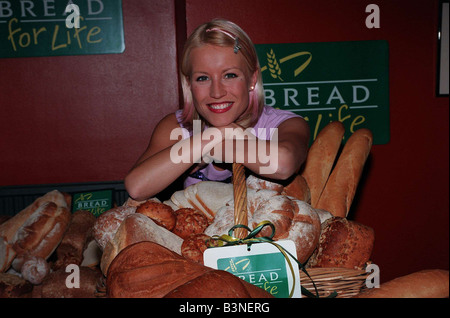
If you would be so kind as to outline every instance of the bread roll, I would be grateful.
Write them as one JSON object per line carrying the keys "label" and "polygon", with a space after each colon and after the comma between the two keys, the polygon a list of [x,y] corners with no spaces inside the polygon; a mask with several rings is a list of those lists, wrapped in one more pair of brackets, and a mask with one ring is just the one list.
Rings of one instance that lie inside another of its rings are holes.
{"label": "bread roll", "polygon": [[35,285],[41,284],[45,278],[50,272],[50,266],[45,259],[35,256],[31,256],[26,258],[22,266],[21,267],[20,271],[24,279]]}
{"label": "bread roll", "polygon": [[203,233],[208,226],[208,221],[206,217],[201,213],[193,209],[187,208],[182,208],[175,211],[176,219],[176,224],[173,230],[173,233],[184,239],[188,237],[193,234],[199,234]]}
{"label": "bread roll", "polygon": [[367,159],[371,149],[373,138],[371,131],[363,128],[356,131],[351,135],[344,147],[319,199],[316,208],[325,210],[330,212],[335,216],[342,217],[346,217],[350,209],[360,178],[362,174],[364,165]]}
{"label": "bread roll", "polygon": [[345,129],[342,123],[338,121],[334,121],[325,126],[319,133],[310,148],[301,174],[306,181],[309,187],[311,195],[311,205],[316,208],[319,199],[329,177],[344,136]]}
{"label": "bread roll", "polygon": [[445,270],[434,269],[432,270],[423,270],[407,275],[399,277],[385,283],[381,284],[380,288],[366,289],[355,297],[358,298],[449,298],[449,271]]}
{"label": "bread roll", "polygon": [[324,222],[322,232],[320,236],[318,247],[309,260],[309,267],[332,267],[356,269],[362,269],[370,259],[372,253],[374,242],[374,232],[372,228],[353,221],[350,221],[345,218],[334,217]]}
{"label": "bread roll", "polygon": [[176,216],[172,207],[163,203],[148,200],[137,207],[136,212],[145,215],[153,220],[157,224],[164,227],[171,232],[174,228],[176,223]]}
{"label": "bread roll", "polygon": [[218,246],[218,240],[214,240],[209,236],[202,233],[200,234],[195,234],[191,235],[183,241],[181,248],[181,255],[187,259],[195,262],[203,265],[203,254],[205,250],[209,247],[214,246]]}

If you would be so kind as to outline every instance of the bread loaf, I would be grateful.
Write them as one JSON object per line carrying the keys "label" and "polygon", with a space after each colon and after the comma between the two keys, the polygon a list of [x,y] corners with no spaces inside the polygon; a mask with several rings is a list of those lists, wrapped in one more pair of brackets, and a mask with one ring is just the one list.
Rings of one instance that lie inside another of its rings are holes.
{"label": "bread loaf", "polygon": [[26,298],[30,297],[33,289],[33,285],[29,282],[19,276],[14,274],[4,273],[0,273],[0,298],[22,298],[22,297]]}
{"label": "bread loaf", "polygon": [[321,231],[321,226],[320,219],[315,210],[306,202],[299,200],[292,200],[295,204],[295,212],[291,226],[288,231],[284,234],[278,237],[279,240],[288,239],[286,240],[291,240],[295,243],[297,255],[297,260],[303,264],[305,263],[315,250],[318,244]]}
{"label": "bread loaf", "polygon": [[338,121],[334,121],[325,126],[319,133],[310,148],[301,175],[306,181],[309,187],[311,195],[311,204],[315,209],[329,177],[337,155],[341,145],[345,129],[342,123]]}
{"label": "bread loaf", "polygon": [[[45,258],[49,256],[58,243],[67,226],[66,222],[69,215],[68,208],[70,205],[71,197],[56,190],[54,190],[38,198],[31,204],[21,211],[1,224],[0,225],[0,272],[6,271],[10,266],[17,254],[25,253],[28,250],[33,250],[33,255]],[[47,210],[52,210],[54,214],[45,214]]]}
{"label": "bread loaf", "polygon": [[307,182],[305,178],[301,175],[297,174],[290,183],[287,184],[284,188],[282,192],[283,195],[285,195],[293,197],[299,200],[304,201],[310,204],[311,204],[311,192]]}
{"label": "bread loaf", "polygon": [[107,244],[114,236],[116,232],[120,225],[126,217],[136,212],[136,206],[121,206],[110,209],[102,214],[97,218],[93,228],[94,237],[98,244],[101,250],[103,251]]}
{"label": "bread loaf", "polygon": [[[100,270],[87,267],[78,267],[79,272],[66,272],[66,270],[62,268],[49,274],[40,285],[34,286],[32,293],[33,298],[96,298],[96,290],[97,284],[102,275]],[[74,286],[76,283],[80,283],[78,287]]]}
{"label": "bread loaf", "polygon": [[0,237],[4,238],[6,242],[12,242],[13,238],[17,231],[40,206],[48,202],[52,202],[59,206],[67,208],[71,205],[68,202],[69,198],[64,194],[56,190],[53,190],[38,198],[31,204],[8,220],[0,225]]}
{"label": "bread loaf", "polygon": [[18,255],[23,254],[28,254],[32,256],[40,257],[46,259],[52,254],[60,242],[66,230],[70,220],[71,215],[68,209],[63,206],[58,206],[53,202],[46,202],[33,212],[17,231],[13,239],[14,243],[13,248]]}
{"label": "bread loaf", "polygon": [[363,128],[356,131],[351,135],[344,147],[319,199],[316,208],[325,210],[330,212],[335,216],[342,217],[346,217],[350,209],[366,161],[369,155],[371,149],[373,138],[371,131]]}
{"label": "bread loaf", "polygon": [[449,298],[449,271],[445,270],[434,269],[432,270],[423,270],[407,275],[399,277],[385,283],[381,284],[380,288],[366,289],[355,297],[358,298]]}
{"label": "bread loaf", "polygon": [[362,269],[370,259],[372,253],[374,242],[374,232],[372,228],[353,221],[350,221],[345,218],[335,217],[329,219],[323,224],[323,228],[316,251],[315,250],[308,263],[310,267],[337,267],[355,269]]}
{"label": "bread loaf", "polygon": [[271,297],[271,295],[258,287],[249,284],[230,274],[215,270],[187,260],[179,255],[153,242],[142,242],[128,246],[122,250],[112,262],[107,277],[107,297],[134,298],[149,298],[172,297],[194,298],[205,297],[259,297]]}
{"label": "bread loaf", "polygon": [[54,270],[65,267],[70,264],[80,265],[83,260],[83,253],[92,236],[92,230],[96,220],[95,216],[91,212],[83,210],[78,210],[73,213],[68,228],[56,250],[57,259],[53,267]]}
{"label": "bread loaf", "polygon": [[181,247],[183,240],[175,234],[160,226],[143,214],[135,213],[128,216],[120,225],[112,240],[108,242],[103,252],[100,265],[102,272],[106,275],[110,264],[120,251],[126,247],[132,244],[143,241],[148,241],[155,242],[178,254],[181,254]]}

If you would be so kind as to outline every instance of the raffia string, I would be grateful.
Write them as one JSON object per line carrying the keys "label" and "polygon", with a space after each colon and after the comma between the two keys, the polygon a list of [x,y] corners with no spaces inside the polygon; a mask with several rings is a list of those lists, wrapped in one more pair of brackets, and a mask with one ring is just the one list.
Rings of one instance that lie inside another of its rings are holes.
{"label": "raffia string", "polygon": [[[234,199],[234,224],[237,225],[239,224],[247,226],[248,225],[247,210],[247,188],[245,176],[245,168],[242,164],[238,163],[233,163],[232,167],[233,173],[233,191]],[[235,236],[240,239],[246,238],[246,230],[242,228],[238,228],[235,232]]]}

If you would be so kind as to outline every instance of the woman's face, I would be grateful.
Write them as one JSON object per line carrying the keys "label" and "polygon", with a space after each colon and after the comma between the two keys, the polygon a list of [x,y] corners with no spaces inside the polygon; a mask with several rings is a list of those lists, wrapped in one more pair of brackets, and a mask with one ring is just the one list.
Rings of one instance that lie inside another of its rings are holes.
{"label": "woman's face", "polygon": [[244,112],[247,108],[249,103],[249,91],[256,82],[256,74],[250,74],[243,58],[239,53],[235,54],[232,47],[225,47],[210,45],[204,45],[200,47],[192,49],[190,53],[190,59],[192,70],[189,81],[195,108],[200,115],[202,117],[213,126],[218,127],[228,125],[236,121]]}

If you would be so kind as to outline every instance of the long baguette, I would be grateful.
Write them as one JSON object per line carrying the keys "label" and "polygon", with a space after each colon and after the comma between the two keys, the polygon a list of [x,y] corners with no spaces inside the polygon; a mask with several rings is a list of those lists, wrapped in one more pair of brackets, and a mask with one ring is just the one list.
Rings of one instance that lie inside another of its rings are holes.
{"label": "long baguette", "polygon": [[367,289],[355,297],[358,298],[449,298],[449,271],[436,269],[424,270],[407,275],[399,277],[385,283],[381,284],[380,288]]}
{"label": "long baguette", "polygon": [[335,216],[342,217],[347,217],[351,205],[354,198],[359,181],[362,174],[363,168],[371,149],[373,136],[370,130],[363,128],[354,132],[350,137],[344,147],[319,199],[316,208],[328,211]]}
{"label": "long baguette", "polygon": [[303,172],[301,174],[309,186],[312,206],[316,207],[318,201],[327,181],[341,145],[345,129],[342,123],[338,121],[334,121],[325,126],[319,133],[309,150],[308,153]]}

